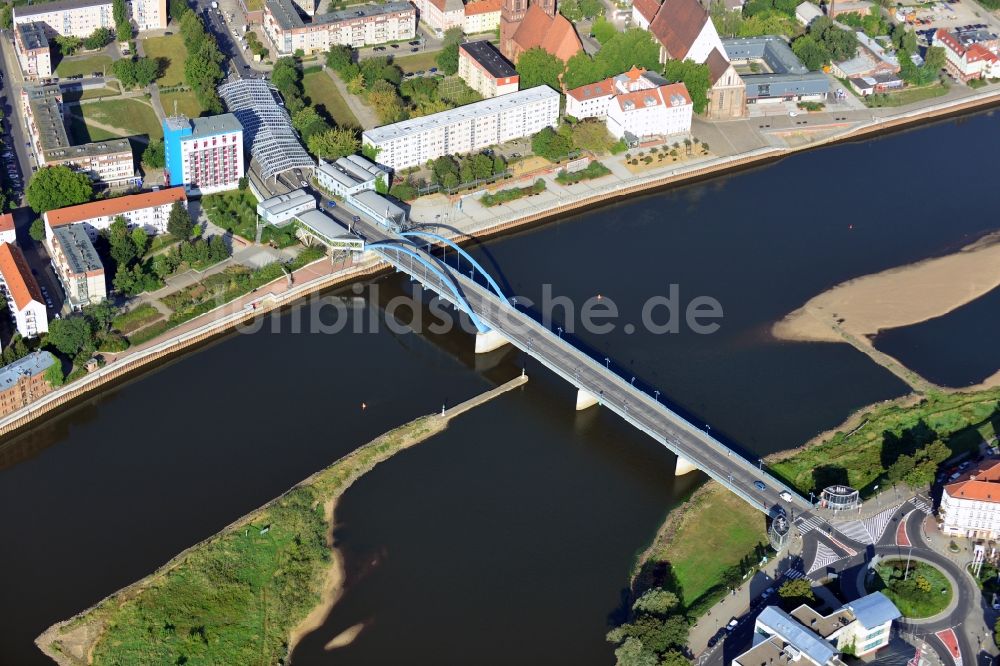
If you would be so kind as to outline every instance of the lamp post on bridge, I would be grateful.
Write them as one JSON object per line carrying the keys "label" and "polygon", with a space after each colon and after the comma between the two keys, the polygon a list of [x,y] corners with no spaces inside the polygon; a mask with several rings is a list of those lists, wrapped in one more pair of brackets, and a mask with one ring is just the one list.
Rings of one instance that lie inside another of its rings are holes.
{"label": "lamp post on bridge", "polygon": [[561,340],[561,338],[563,332],[563,328],[561,327],[557,327],[558,336]]}
{"label": "lamp post on bridge", "polygon": [[654,398],[657,403],[660,392],[659,390],[654,390]]}
{"label": "lamp post on bridge", "polygon": [[633,386],[636,378],[635,376],[632,376],[630,381],[630,385]]}
{"label": "lamp post on bridge", "polygon": [[609,357],[605,357],[606,369],[610,370],[610,359]]}
{"label": "lamp post on bridge", "polygon": [[762,466],[763,462],[762,458],[760,459],[759,460],[759,468],[761,472],[762,470]]}

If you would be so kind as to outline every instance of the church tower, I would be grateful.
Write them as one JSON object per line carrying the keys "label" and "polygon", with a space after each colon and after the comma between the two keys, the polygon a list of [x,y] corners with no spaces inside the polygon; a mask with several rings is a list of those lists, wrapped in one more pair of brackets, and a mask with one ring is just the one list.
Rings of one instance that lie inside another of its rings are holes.
{"label": "church tower", "polygon": [[551,17],[554,17],[556,13],[556,0],[537,0],[533,3],[538,5],[545,13]]}
{"label": "church tower", "polygon": [[[500,42],[501,52],[508,60],[516,61],[515,49],[513,43],[513,37],[525,15],[528,8],[528,0],[502,0],[500,27]],[[546,0],[551,2],[555,0]]]}

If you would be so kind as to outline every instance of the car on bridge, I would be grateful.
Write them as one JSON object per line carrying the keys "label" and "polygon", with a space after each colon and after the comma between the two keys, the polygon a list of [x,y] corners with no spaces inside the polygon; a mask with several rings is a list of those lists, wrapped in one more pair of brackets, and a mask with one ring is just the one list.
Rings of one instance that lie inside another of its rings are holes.
{"label": "car on bridge", "polygon": [[765,484],[761,481],[758,480],[753,483],[754,487],[761,491],[767,490]]}
{"label": "car on bridge", "polygon": [[779,493],[779,497],[783,500],[787,502],[791,502],[793,498],[790,492],[786,491],[781,491],[783,492]]}

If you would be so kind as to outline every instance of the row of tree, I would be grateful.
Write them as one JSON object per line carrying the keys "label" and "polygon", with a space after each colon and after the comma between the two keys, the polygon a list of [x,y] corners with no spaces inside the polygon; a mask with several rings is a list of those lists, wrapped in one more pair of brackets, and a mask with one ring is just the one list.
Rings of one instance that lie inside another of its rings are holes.
{"label": "row of tree", "polygon": [[806,34],[799,37],[792,42],[792,50],[807,68],[811,70],[818,70],[831,61],[839,62],[851,59],[857,54],[858,44],[856,33],[852,31],[844,30],[836,26],[832,19],[822,16],[812,21]]}
{"label": "row of tree", "polygon": [[122,58],[112,63],[112,71],[123,87],[129,89],[137,87],[144,88],[150,85],[162,75],[163,64],[156,59],[147,57],[137,57],[133,58]]}
{"label": "row of tree", "polygon": [[183,38],[186,55],[184,71],[185,81],[194,93],[202,109],[211,114],[222,113],[222,103],[218,96],[216,88],[224,74],[221,66],[225,59],[220,51],[214,36],[207,32],[202,21],[194,11],[185,6],[176,10],[183,12],[180,21],[180,31]]}

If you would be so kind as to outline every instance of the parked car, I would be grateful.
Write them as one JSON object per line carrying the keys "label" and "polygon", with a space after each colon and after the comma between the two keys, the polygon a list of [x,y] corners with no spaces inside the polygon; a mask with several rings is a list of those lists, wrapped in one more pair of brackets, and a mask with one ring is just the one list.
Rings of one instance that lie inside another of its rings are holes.
{"label": "parked car", "polygon": [[739,623],[736,618],[732,618],[730,622],[727,624],[726,628],[727,632],[731,632],[736,629]]}
{"label": "parked car", "polygon": [[391,48],[396,49],[400,48],[399,47],[399,45],[397,44],[390,44]]}
{"label": "parked car", "polygon": [[433,67],[428,70],[431,74],[435,73],[439,70],[437,69],[439,68]]}
{"label": "parked car", "polygon": [[407,43],[412,46],[419,46],[420,42],[419,40],[414,40]]}
{"label": "parked car", "polygon": [[414,47],[409,50],[414,53],[415,53],[419,51],[420,50],[416,47]]}

